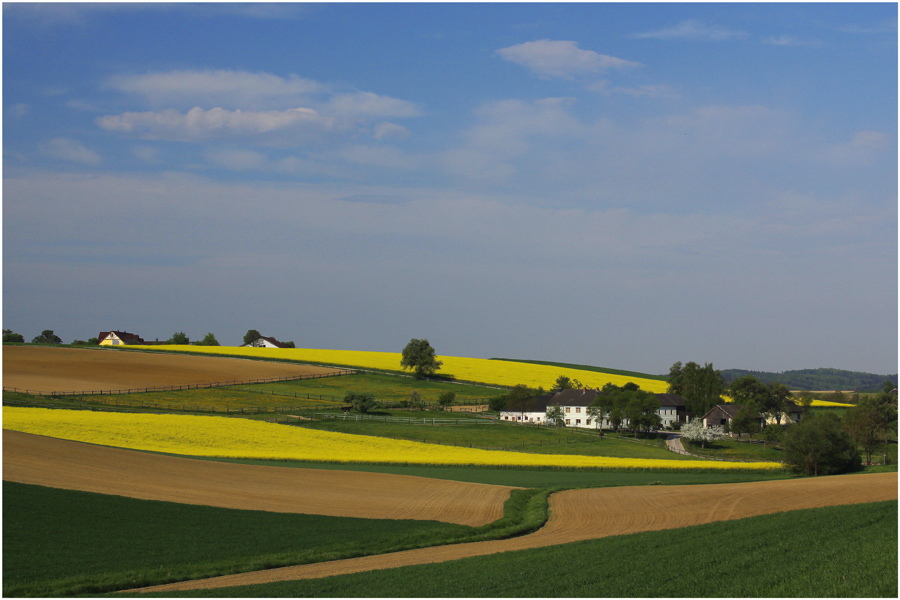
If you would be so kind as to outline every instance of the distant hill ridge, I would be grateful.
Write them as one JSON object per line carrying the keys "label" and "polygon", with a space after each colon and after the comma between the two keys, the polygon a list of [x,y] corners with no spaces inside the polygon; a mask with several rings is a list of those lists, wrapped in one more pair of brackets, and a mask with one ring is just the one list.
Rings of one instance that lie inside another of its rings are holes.
{"label": "distant hill ridge", "polygon": [[[786,370],[780,373],[737,369],[720,370],[727,384],[741,376],[752,375],[764,383],[775,382],[781,383],[794,390],[827,391],[881,391],[884,381],[890,381],[896,386],[898,382],[898,374],[883,375],[830,368]],[[668,375],[657,375],[585,365],[547,361],[503,358],[490,359],[552,366],[613,374],[645,379],[666,380]]]}
{"label": "distant hill ridge", "polygon": [[722,370],[721,372],[727,383],[746,375],[752,375],[764,383],[775,382],[781,383],[791,389],[798,390],[825,391],[881,391],[884,381],[890,381],[896,386],[898,382],[898,374],[883,375],[829,368],[805,369],[784,371],[780,373],[735,369]]}

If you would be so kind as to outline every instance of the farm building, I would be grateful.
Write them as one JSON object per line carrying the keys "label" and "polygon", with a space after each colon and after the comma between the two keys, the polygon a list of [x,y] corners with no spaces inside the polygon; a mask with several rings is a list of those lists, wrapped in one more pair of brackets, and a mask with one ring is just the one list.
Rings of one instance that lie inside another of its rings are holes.
{"label": "farm building", "polygon": [[[737,414],[743,407],[743,405],[731,404],[718,404],[705,414],[701,418],[705,428],[715,425],[725,426],[730,425]],[[802,414],[802,408],[792,402],[789,402],[789,410],[776,417],[769,415],[760,413],[756,415],[757,422],[761,426],[768,424],[787,424],[799,422]]]}
{"label": "farm building", "polygon": [[249,343],[242,345],[242,347],[274,348],[288,348],[289,346],[272,337],[261,336],[261,337]]}
{"label": "farm building", "polygon": [[542,424],[546,422],[546,412],[553,395],[546,395],[529,398],[516,402],[510,402],[500,414],[500,420],[522,423],[529,423]]}
{"label": "farm building", "polygon": [[99,345],[131,345],[136,344],[142,345],[147,344],[139,335],[123,331],[114,331],[100,332],[98,336]]}
{"label": "farm building", "polygon": [[[613,426],[606,418],[598,419],[590,413],[589,409],[600,393],[598,390],[584,389],[567,389],[548,395],[528,399],[515,406],[509,405],[501,413],[500,419],[513,422],[542,424],[546,422],[547,407],[558,404],[563,411],[565,426],[594,429],[601,428],[609,429]],[[669,426],[676,422],[688,422],[688,418],[683,397],[673,394],[654,394],[660,402],[660,407],[657,411],[664,427]],[[628,419],[622,422],[623,427],[628,427]]]}

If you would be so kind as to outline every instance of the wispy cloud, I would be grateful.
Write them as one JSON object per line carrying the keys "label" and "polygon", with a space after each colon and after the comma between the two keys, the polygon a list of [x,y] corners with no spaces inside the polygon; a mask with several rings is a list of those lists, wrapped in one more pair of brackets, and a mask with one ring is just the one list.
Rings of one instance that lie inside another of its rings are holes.
{"label": "wispy cloud", "polygon": [[778,36],[771,36],[763,38],[762,42],[765,44],[780,46],[814,46],[821,45],[821,42],[808,40],[802,40],[790,35],[782,35]]}
{"label": "wispy cloud", "polygon": [[679,22],[674,27],[660,29],[634,34],[630,37],[641,39],[684,40],[697,40],[720,41],[745,38],[749,35],[743,31],[734,30],[718,25],[706,24],[696,19],[692,19]]}
{"label": "wispy cloud", "polygon": [[506,60],[526,67],[537,74],[545,77],[572,78],[579,75],[593,74],[611,69],[619,69],[640,66],[639,63],[578,48],[577,41],[557,41],[545,39],[511,46],[497,50],[496,53]]}
{"label": "wispy cloud", "polygon": [[182,141],[198,141],[228,138],[267,143],[301,144],[335,128],[335,121],[311,109],[300,108],[281,111],[231,111],[220,108],[208,110],[196,107],[184,114],[173,109],[159,112],[128,112],[118,115],[108,115],[97,119],[96,123],[107,131],[132,135],[146,139]]}
{"label": "wispy cloud", "polygon": [[89,149],[79,142],[70,138],[58,137],[41,144],[40,148],[43,154],[52,158],[69,162],[91,166],[99,166],[103,161],[100,155],[96,152]]}

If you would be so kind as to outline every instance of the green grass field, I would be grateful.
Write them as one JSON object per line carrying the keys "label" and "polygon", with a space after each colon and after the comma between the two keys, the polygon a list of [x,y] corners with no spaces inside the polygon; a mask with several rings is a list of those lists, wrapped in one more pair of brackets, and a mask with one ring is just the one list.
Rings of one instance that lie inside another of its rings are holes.
{"label": "green grass field", "polygon": [[667,380],[667,376],[641,373],[632,371],[611,369],[607,368],[585,365],[546,361],[500,358],[494,358],[491,360],[496,360],[509,361],[541,365],[554,366],[579,370],[591,371],[617,375],[627,376],[643,379],[650,379],[663,381]]}
{"label": "green grass field", "polygon": [[455,561],[310,580],[211,590],[204,593],[180,592],[176,596],[251,597],[745,597],[898,597],[897,501],[876,503],[795,511],[673,530],[642,533]]}
{"label": "green grass field", "polygon": [[531,532],[546,521],[546,490],[519,490],[507,501],[504,518],[481,528],[435,522],[344,518],[238,510],[134,499],[14,483],[3,481],[3,596],[66,596],[97,593],[194,578],[388,552],[439,544],[501,538]]}

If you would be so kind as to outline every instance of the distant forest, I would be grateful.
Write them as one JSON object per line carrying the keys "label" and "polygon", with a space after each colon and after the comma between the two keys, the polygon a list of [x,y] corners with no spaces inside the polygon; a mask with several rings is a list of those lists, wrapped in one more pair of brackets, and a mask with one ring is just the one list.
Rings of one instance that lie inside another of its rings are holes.
{"label": "distant forest", "polygon": [[763,383],[774,382],[781,383],[793,390],[836,391],[881,391],[884,381],[890,381],[896,386],[898,382],[898,374],[882,375],[829,368],[818,368],[786,371],[779,373],[734,369],[720,370],[727,384],[739,377],[746,375],[752,375]]}

